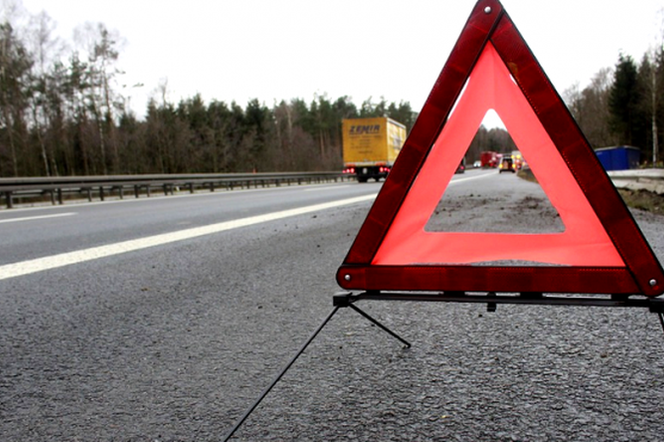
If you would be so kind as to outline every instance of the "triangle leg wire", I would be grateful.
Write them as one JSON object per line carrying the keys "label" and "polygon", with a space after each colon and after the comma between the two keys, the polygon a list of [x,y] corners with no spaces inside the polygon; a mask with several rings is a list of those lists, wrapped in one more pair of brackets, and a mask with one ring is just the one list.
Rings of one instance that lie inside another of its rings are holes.
{"label": "triangle leg wire", "polygon": [[333,310],[303,345],[297,353],[276,377],[268,387],[264,390],[260,396],[239,420],[226,436],[224,437],[223,441],[225,442],[229,440],[241,426],[249,416],[260,404],[273,388],[281,379],[290,368],[332,318],[340,308],[338,305]]}

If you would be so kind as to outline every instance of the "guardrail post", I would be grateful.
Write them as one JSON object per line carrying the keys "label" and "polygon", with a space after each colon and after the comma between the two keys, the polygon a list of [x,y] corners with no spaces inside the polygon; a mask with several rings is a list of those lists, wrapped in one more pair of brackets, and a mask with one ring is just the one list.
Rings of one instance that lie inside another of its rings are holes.
{"label": "guardrail post", "polygon": [[150,184],[147,184],[146,187],[146,193],[147,197],[150,197],[151,194],[150,189]]}
{"label": "guardrail post", "polygon": [[188,184],[188,185],[190,193],[190,194],[194,194],[194,186],[193,182],[191,183]]}
{"label": "guardrail post", "polygon": [[58,188],[57,191],[57,198],[59,205],[63,205],[63,193],[61,188]]}
{"label": "guardrail post", "polygon": [[139,185],[134,185],[134,190],[135,198],[139,198]]}
{"label": "guardrail post", "polygon": [[104,187],[102,186],[100,186],[99,189],[100,200],[103,201],[105,200]]}
{"label": "guardrail post", "polygon": [[13,208],[12,193],[11,191],[6,191],[5,194],[6,204],[8,209],[9,209]]}

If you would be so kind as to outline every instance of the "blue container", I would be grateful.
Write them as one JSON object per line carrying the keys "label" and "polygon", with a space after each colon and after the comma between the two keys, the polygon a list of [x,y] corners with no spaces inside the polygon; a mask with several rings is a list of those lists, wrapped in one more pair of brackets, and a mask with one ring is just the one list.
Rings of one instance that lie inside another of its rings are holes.
{"label": "blue container", "polygon": [[607,171],[620,170],[634,169],[639,167],[640,157],[641,152],[638,148],[630,146],[616,146],[594,150],[601,164]]}

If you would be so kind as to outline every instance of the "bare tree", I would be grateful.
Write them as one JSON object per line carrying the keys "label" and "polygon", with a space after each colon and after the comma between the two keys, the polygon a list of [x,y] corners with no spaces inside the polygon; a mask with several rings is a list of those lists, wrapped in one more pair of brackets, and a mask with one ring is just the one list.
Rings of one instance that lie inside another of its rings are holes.
{"label": "bare tree", "polygon": [[43,11],[30,17],[26,41],[28,49],[35,61],[32,71],[31,92],[29,97],[32,122],[39,146],[43,163],[44,171],[47,176],[57,175],[57,165],[53,153],[48,151],[47,145],[44,134],[45,128],[49,126],[48,101],[47,97],[48,91],[54,89],[49,77],[49,68],[61,54],[61,44],[59,39],[52,34],[55,29],[55,22]]}
{"label": "bare tree", "polygon": [[101,156],[101,167],[104,174],[108,174],[107,141],[110,141],[113,158],[113,169],[117,169],[119,165],[119,157],[115,133],[115,124],[116,110],[122,107],[121,102],[114,94],[111,84],[115,77],[120,71],[114,67],[119,57],[118,47],[122,42],[117,32],[110,32],[103,23],[93,24],[89,22],[75,29],[75,40],[87,52],[88,66],[87,74],[89,79],[90,92],[87,97],[88,105],[95,119],[99,133],[99,148]]}
{"label": "bare tree", "polygon": [[657,48],[652,48],[645,54],[639,67],[640,85],[643,90],[643,98],[642,109],[644,113],[650,117],[650,125],[652,140],[652,165],[657,164],[658,158],[658,134],[657,117],[661,91],[661,86],[658,77],[661,70],[661,47],[658,54]]}
{"label": "bare tree", "polygon": [[[25,125],[24,114],[27,106],[26,101],[28,93],[27,88],[29,80],[28,76],[32,63],[24,46],[18,39],[10,23],[0,24],[0,106],[1,122],[5,129],[9,149],[14,177],[19,175],[19,145],[25,145],[25,135],[28,129]],[[26,161],[30,160],[28,152],[22,152]]]}
{"label": "bare tree", "polygon": [[664,72],[664,7],[658,11],[659,28],[655,38],[656,42],[647,55],[651,58],[650,84],[650,92],[649,96],[651,103],[650,111],[651,115],[652,145],[652,163],[654,167],[657,164],[659,147],[658,140],[657,112],[660,105],[659,98],[662,94],[663,86],[660,80]]}
{"label": "bare tree", "polygon": [[611,69],[605,68],[599,71],[591,80],[590,84],[581,91],[577,84],[566,90],[563,94],[565,101],[583,133],[594,148],[609,146],[615,143],[615,138],[611,133],[609,126],[609,97],[613,73]]}

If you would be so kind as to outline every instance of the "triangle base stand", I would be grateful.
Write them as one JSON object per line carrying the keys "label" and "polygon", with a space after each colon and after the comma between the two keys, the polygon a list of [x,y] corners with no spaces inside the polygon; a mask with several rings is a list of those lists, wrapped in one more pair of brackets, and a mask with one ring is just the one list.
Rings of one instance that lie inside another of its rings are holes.
{"label": "triangle base stand", "polygon": [[661,325],[664,332],[664,298],[631,298],[626,295],[615,295],[600,297],[589,296],[585,297],[554,295],[540,293],[498,294],[494,292],[490,292],[485,295],[460,292],[426,293],[366,291],[355,294],[351,292],[343,292],[333,295],[333,310],[307,340],[293,357],[223,439],[224,442],[230,440],[235,433],[297,360],[334,316],[340,308],[350,308],[399,341],[407,348],[411,347],[410,343],[353,304],[360,300],[391,301],[442,302],[471,303],[486,303],[488,312],[495,312],[498,304],[575,306],[647,308],[652,312],[657,314]]}
{"label": "triangle base stand", "polygon": [[664,298],[641,297],[633,298],[628,295],[618,294],[607,296],[576,296],[554,295],[532,292],[526,292],[515,294],[498,294],[494,292],[489,292],[485,295],[481,294],[469,294],[465,292],[452,292],[430,293],[365,291],[357,294],[346,292],[334,295],[333,301],[334,307],[351,307],[395,337],[410,347],[409,343],[401,338],[356,307],[354,303],[361,300],[388,301],[441,302],[468,303],[486,303],[488,312],[495,312],[498,304],[527,305],[577,306],[604,307],[648,308],[650,312],[657,314],[664,333]]}
{"label": "triangle base stand", "polygon": [[587,296],[552,294],[547,294],[539,292],[525,292],[510,294],[491,292],[486,294],[461,292],[454,291],[433,293],[419,292],[376,291],[368,290],[357,294],[347,293],[335,295],[334,300],[335,306],[345,302],[350,304],[362,300],[393,301],[442,302],[471,303],[486,303],[489,311],[495,311],[496,304],[545,305],[574,306],[618,307],[648,308],[651,312],[664,314],[664,297],[657,298],[640,296],[638,297],[622,294]]}
{"label": "triangle base stand", "polygon": [[354,305],[351,297],[349,293],[342,293],[334,296],[333,304],[334,308],[317,329],[312,334],[293,357],[265,390],[261,394],[259,398],[254,402],[223,439],[224,442],[230,440],[235,433],[281,379],[322,330],[342,307],[349,307],[380,328],[404,344],[404,348],[410,348],[411,344],[392,331],[375,319]]}

